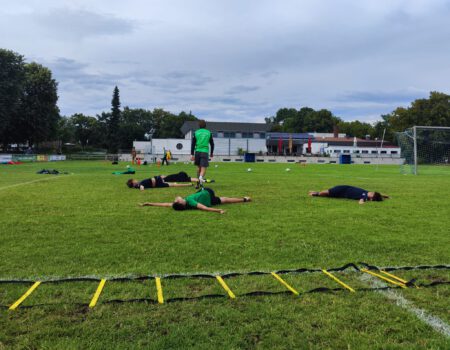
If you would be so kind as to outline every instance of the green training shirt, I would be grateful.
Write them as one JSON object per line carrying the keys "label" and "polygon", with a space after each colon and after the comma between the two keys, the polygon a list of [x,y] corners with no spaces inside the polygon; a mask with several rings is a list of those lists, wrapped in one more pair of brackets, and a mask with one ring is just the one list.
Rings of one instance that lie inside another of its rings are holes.
{"label": "green training shirt", "polygon": [[197,152],[202,152],[209,153],[209,145],[211,136],[211,132],[209,130],[205,129],[202,128],[195,131],[195,137],[196,141],[195,150]]}
{"label": "green training shirt", "polygon": [[197,207],[198,203],[202,204],[208,207],[211,207],[211,199],[210,194],[207,190],[202,190],[200,191],[188,196],[185,198],[187,207],[192,209]]}

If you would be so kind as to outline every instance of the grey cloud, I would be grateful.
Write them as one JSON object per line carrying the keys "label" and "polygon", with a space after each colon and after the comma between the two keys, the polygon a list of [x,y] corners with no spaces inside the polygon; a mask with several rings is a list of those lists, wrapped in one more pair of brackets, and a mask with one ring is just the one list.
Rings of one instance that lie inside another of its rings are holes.
{"label": "grey cloud", "polygon": [[355,91],[346,93],[338,97],[337,101],[352,102],[365,102],[389,105],[393,103],[400,103],[409,102],[419,98],[426,98],[429,92],[417,91]]}
{"label": "grey cloud", "polygon": [[181,71],[172,71],[165,74],[161,77],[172,83],[177,83],[187,85],[202,86],[209,83],[214,81],[213,77],[206,76],[203,72]]}
{"label": "grey cloud", "polygon": [[203,91],[205,90],[207,84],[214,82],[213,78],[206,75],[202,72],[180,71],[169,71],[169,72],[156,76],[149,73],[141,72],[134,72],[130,74],[130,80],[145,86],[154,88],[160,91],[170,93],[189,93]]}
{"label": "grey cloud", "polygon": [[133,33],[134,26],[130,21],[110,15],[96,13],[81,9],[57,8],[46,12],[37,13],[32,17],[33,21],[43,28],[50,36],[60,38],[69,39],[83,39],[89,37],[101,36],[122,35]]}
{"label": "grey cloud", "polygon": [[108,109],[113,85],[119,85],[123,104],[146,108],[161,107],[175,112],[184,109],[207,118],[238,120],[260,120],[275,113],[279,107],[301,107],[326,108],[345,119],[374,120],[374,116],[389,112],[399,105],[407,105],[416,98],[426,97],[431,90],[448,91],[450,48],[449,1],[381,0],[368,2],[327,0],[317,1],[288,0],[281,2],[258,0],[217,2],[211,1],[143,1],[113,2],[106,0],[48,1],[32,2],[6,2],[0,11],[0,32],[8,34],[2,37],[3,47],[12,48],[27,57],[39,56],[38,61],[50,67],[59,83],[60,107],[62,111],[93,113],[92,109],[99,108],[101,99]]}
{"label": "grey cloud", "polygon": [[55,79],[63,84],[69,84],[74,87],[79,87],[88,89],[91,88],[95,88],[101,86],[108,86],[113,87],[128,76],[126,74],[121,75],[104,73],[95,74],[87,72],[90,66],[88,64],[76,61],[72,59],[64,58],[60,58],[47,63],[52,70]]}
{"label": "grey cloud", "polygon": [[240,94],[255,91],[260,89],[260,87],[258,86],[251,86],[241,85],[237,85],[232,87],[226,91],[226,94],[232,95],[236,94]]}

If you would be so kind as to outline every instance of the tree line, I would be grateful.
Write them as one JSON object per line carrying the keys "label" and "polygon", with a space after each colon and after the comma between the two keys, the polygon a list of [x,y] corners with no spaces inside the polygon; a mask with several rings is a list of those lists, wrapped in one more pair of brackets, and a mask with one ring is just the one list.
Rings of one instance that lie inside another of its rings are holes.
{"label": "tree line", "polygon": [[130,149],[134,140],[144,140],[153,138],[183,138],[180,128],[185,121],[198,119],[191,113],[182,112],[177,115],[159,108],[153,110],[139,109],[134,109],[127,107],[121,108],[120,93],[117,85],[113,91],[110,111],[93,116],[76,113],[71,116],[61,116],[58,106],[57,83],[53,78],[51,70],[35,62],[26,63],[23,56],[9,50],[0,49],[0,146],[3,151],[9,150],[12,144],[22,144],[39,148],[44,141],[60,141],[64,151],[106,149],[110,152],[116,152],[120,149]]}
{"label": "tree line", "polygon": [[389,114],[381,115],[381,120],[373,124],[358,121],[358,120],[347,122],[338,117],[333,115],[331,111],[325,109],[317,110],[307,107],[303,107],[298,110],[294,108],[280,108],[274,116],[265,118],[266,123],[270,125],[272,131],[289,132],[293,133],[312,132],[324,132],[328,133],[333,132],[335,126],[337,126],[340,133],[344,133],[352,137],[358,137],[363,138],[368,135],[372,138],[381,138],[385,131],[385,140],[395,142],[395,132],[400,132],[415,125],[428,126],[443,126],[450,127],[450,95],[439,92],[431,92],[428,99],[417,99],[411,103],[410,107],[399,107]]}
{"label": "tree line", "polygon": [[[112,152],[131,148],[134,140],[147,140],[151,138],[183,138],[180,129],[185,121],[198,119],[190,112],[174,114],[162,109],[121,108],[120,92],[117,86],[113,90],[110,110],[94,116],[76,113],[71,116],[61,116],[58,106],[57,83],[53,78],[51,70],[36,62],[27,63],[22,55],[9,50],[0,49],[0,145],[4,151],[12,144],[24,144],[36,147],[42,142],[57,140],[73,149],[81,150],[106,149]],[[373,124],[356,120],[348,122],[334,115],[327,109],[315,110],[308,107],[279,109],[274,116],[265,118],[265,122],[269,125],[271,131],[296,133],[307,132],[332,132],[337,125],[340,133],[363,138],[368,135],[372,138],[381,138],[385,129],[385,140],[395,141],[395,132],[404,130],[415,125],[438,126],[450,126],[450,95],[439,92],[431,92],[428,98],[414,100],[409,107],[398,107],[393,112],[381,116],[381,120]]]}

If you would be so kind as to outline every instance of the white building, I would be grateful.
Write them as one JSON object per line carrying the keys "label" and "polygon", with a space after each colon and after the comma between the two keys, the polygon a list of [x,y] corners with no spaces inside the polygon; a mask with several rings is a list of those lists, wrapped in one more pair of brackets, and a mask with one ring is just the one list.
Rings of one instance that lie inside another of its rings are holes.
{"label": "white building", "polygon": [[[243,123],[207,122],[207,127],[213,135],[215,147],[213,155],[226,158],[240,156],[244,153],[254,153],[258,156],[299,156],[308,155],[334,157],[338,157],[342,154],[349,154],[357,158],[375,157],[400,158],[400,148],[388,143],[377,140],[363,139],[348,137],[344,134],[339,134],[337,130],[333,133],[291,133],[269,132],[269,125],[260,123]],[[198,121],[186,121],[180,129],[186,137],[182,139],[153,139],[149,141],[135,141],[133,145],[142,159],[151,160],[161,156],[165,150],[170,150],[175,158],[187,159],[191,152],[191,141],[193,133],[198,129]]]}

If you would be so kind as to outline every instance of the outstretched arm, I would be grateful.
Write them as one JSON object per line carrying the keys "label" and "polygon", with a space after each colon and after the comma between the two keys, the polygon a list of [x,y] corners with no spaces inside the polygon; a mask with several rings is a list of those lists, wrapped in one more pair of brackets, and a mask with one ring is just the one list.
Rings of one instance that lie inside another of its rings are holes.
{"label": "outstretched arm", "polygon": [[194,185],[191,183],[166,183],[170,186],[168,187],[191,187]]}
{"label": "outstretched arm", "polygon": [[216,212],[224,215],[225,211],[221,209],[217,209],[205,206],[205,205],[198,203],[196,207],[201,210],[211,212]]}
{"label": "outstretched arm", "polygon": [[363,198],[362,197],[359,201],[359,204],[364,204],[365,202]]}
{"label": "outstretched arm", "polygon": [[382,197],[388,199],[390,198],[389,195],[383,194],[381,194]]}
{"label": "outstretched arm", "polygon": [[141,206],[149,206],[166,207],[172,207],[172,203],[155,203],[149,202],[146,202],[138,204]]}

